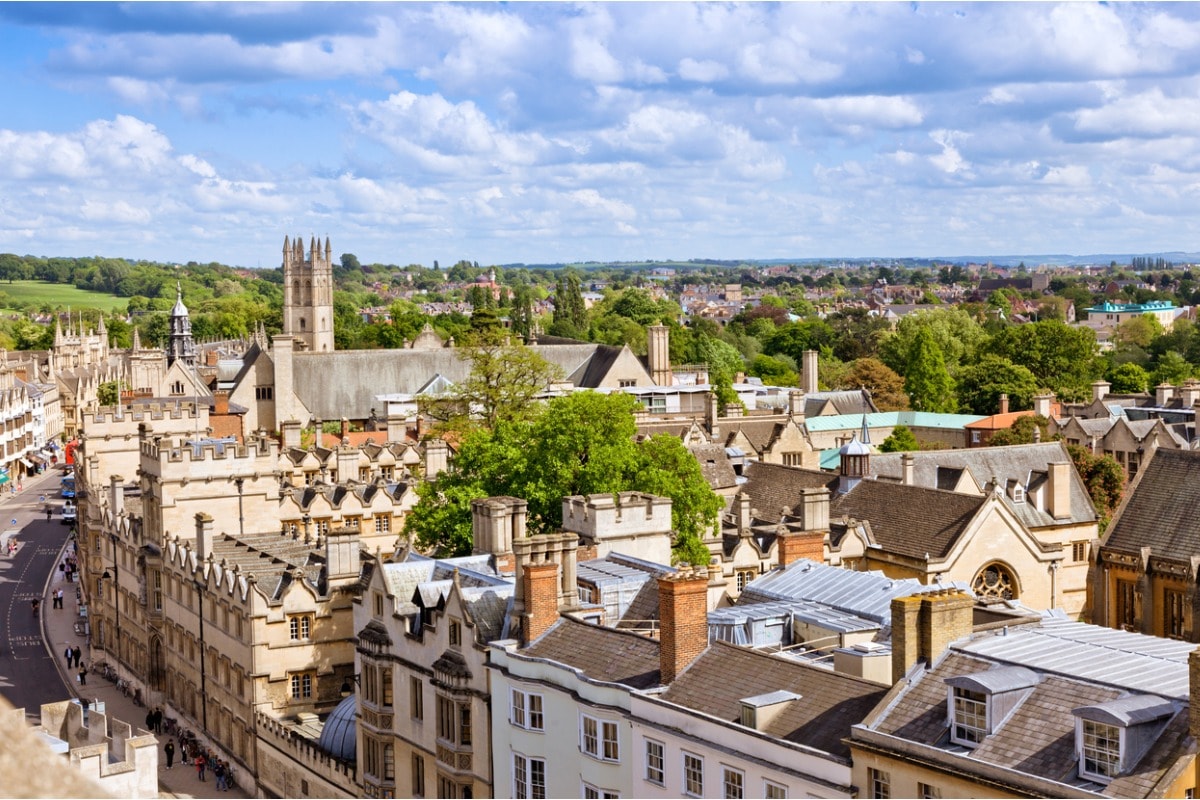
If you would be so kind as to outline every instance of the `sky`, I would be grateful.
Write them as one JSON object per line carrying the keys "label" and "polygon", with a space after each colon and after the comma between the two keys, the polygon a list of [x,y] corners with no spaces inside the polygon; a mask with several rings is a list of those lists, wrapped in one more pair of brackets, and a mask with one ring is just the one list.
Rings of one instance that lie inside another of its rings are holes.
{"label": "sky", "polygon": [[907,257],[1034,253],[1150,253],[1200,248],[1200,4],[1063,3],[283,3],[0,3],[0,252],[46,256],[92,256],[277,268],[285,236],[330,238],[334,254],[353,253],[364,263],[443,265],[463,259],[490,264],[705,258],[744,259]]}

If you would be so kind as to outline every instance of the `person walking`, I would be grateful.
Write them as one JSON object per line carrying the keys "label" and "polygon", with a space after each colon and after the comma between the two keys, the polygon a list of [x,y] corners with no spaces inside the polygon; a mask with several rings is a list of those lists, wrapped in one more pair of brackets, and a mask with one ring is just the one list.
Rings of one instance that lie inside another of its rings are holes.
{"label": "person walking", "polygon": [[72,651],[74,660],[74,666],[77,667],[81,666],[82,649],[78,646],[75,646]]}
{"label": "person walking", "polygon": [[204,755],[201,753],[196,755],[195,762],[194,761],[197,771],[197,776],[200,781],[205,781],[205,768],[207,763]]}
{"label": "person walking", "polygon": [[67,667],[70,668],[73,666],[73,651],[72,647],[68,645],[64,652],[64,658],[65,658]]}
{"label": "person walking", "polygon": [[64,593],[62,587],[56,590],[54,598],[56,608],[61,609],[65,606],[63,605]]}
{"label": "person walking", "polygon": [[216,760],[213,767],[213,773],[216,785],[215,788],[218,791],[225,791],[224,780],[224,769],[223,769],[221,760]]}
{"label": "person walking", "polygon": [[146,724],[145,728],[147,732],[154,732],[154,713],[152,709],[147,711],[145,719]]}
{"label": "person walking", "polygon": [[81,665],[78,671],[79,685],[86,685],[86,681],[87,669],[86,665]]}
{"label": "person walking", "polygon": [[175,752],[175,744],[171,741],[167,741],[164,750],[166,758],[166,769],[172,769]]}

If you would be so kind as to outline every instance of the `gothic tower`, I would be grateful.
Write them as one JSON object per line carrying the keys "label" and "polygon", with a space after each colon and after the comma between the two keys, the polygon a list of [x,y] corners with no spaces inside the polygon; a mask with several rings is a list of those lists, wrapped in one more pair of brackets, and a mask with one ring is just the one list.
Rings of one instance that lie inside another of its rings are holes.
{"label": "gothic tower", "polygon": [[284,284],[283,333],[297,339],[297,348],[313,351],[331,351],[335,350],[333,324],[333,279],[331,246],[327,236],[322,254],[319,241],[312,237],[307,259],[302,241],[298,238],[292,244],[285,235],[282,264]]}
{"label": "gothic tower", "polygon": [[170,332],[167,355],[169,365],[178,360],[190,367],[195,365],[196,357],[196,351],[191,332],[190,319],[188,310],[182,301],[182,294],[181,285],[177,282],[177,300],[171,312],[169,323],[170,327]]}

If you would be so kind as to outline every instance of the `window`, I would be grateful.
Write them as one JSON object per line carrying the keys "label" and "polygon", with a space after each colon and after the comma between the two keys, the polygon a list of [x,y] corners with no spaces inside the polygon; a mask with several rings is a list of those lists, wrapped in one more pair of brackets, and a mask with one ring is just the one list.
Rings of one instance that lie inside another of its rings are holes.
{"label": "window", "polygon": [[1120,773],[1120,729],[1115,726],[1084,719],[1081,721],[1082,737],[1082,757],[1080,763],[1080,777],[1098,779],[1106,782]]}
{"label": "window", "polygon": [[541,759],[534,759],[513,753],[513,797],[531,800],[543,800],[546,796],[545,769],[545,761]]}
{"label": "window", "polygon": [[618,388],[628,388],[637,386],[637,381],[634,379],[619,379],[618,384]]}
{"label": "window", "polygon": [[1116,627],[1129,631],[1137,631],[1136,601],[1136,585],[1134,581],[1117,579],[1116,584]]}
{"label": "window", "polygon": [[374,517],[375,531],[377,534],[390,532],[390,527],[391,517],[388,515],[378,515]]}
{"label": "window", "polygon": [[685,794],[696,797],[703,797],[703,758],[686,752],[683,755],[683,786]]}
{"label": "window", "polygon": [[767,800],[785,800],[788,796],[788,789],[784,785],[767,780],[764,785],[764,798]]}
{"label": "window", "polygon": [[937,787],[919,781],[917,795],[924,800],[933,800],[942,797],[941,790]]}
{"label": "window", "polygon": [[153,607],[155,611],[161,612],[163,607],[163,596],[162,577],[161,572],[156,570],[152,572],[153,580]]}
{"label": "window", "polygon": [[585,782],[583,785],[582,797],[586,800],[612,800],[620,797],[619,793],[614,792],[594,786]]}
{"label": "window", "polygon": [[803,454],[799,452],[787,452],[782,454],[783,466],[803,466]]}
{"label": "window", "polygon": [[977,596],[985,599],[1008,600],[1017,599],[1017,582],[1008,568],[997,563],[991,563],[980,570],[973,581],[972,588]]}
{"label": "window", "polygon": [[664,785],[665,773],[665,753],[663,743],[654,740],[646,739],[646,763],[645,780],[660,786]]}
{"label": "window", "polygon": [[973,444],[977,444],[981,442],[981,432],[977,430],[973,430],[971,433],[971,440]]}
{"label": "window", "polygon": [[410,677],[410,710],[412,719],[423,720],[423,689],[421,679],[416,677]]}
{"label": "window", "polygon": [[384,613],[384,595],[380,592],[373,592],[374,616],[378,617],[382,617]]}
{"label": "window", "polygon": [[1184,625],[1185,621],[1185,594],[1181,591],[1166,588],[1164,592],[1164,600],[1163,604],[1164,620],[1163,633],[1167,638],[1176,639],[1185,639]]}
{"label": "window", "polygon": [[461,623],[457,620],[450,620],[448,636],[450,646],[457,648],[461,646]]}
{"label": "window", "polygon": [[412,754],[412,793],[414,797],[423,797],[425,793],[425,783],[424,760],[422,756],[418,754]]}
{"label": "window", "polygon": [[733,798],[739,800],[745,796],[745,777],[743,772],[726,766],[723,771],[723,798]]}
{"label": "window", "polygon": [[437,699],[437,737],[458,745],[470,745],[472,740],[471,710],[470,701],[457,702],[450,698],[439,695]]}
{"label": "window", "polygon": [[312,615],[304,614],[299,615],[293,615],[289,617],[289,634],[292,641],[308,640],[311,636],[312,624],[313,620]]}
{"label": "window", "polygon": [[736,583],[738,592],[743,591],[748,583],[752,582],[757,576],[757,570],[738,570],[736,573]]}
{"label": "window", "polygon": [[255,397],[256,401],[273,400],[273,386],[257,386],[255,389]]}
{"label": "window", "polygon": [[527,730],[540,731],[544,730],[543,703],[543,695],[527,693],[521,690],[513,689],[511,693],[510,712],[510,720],[513,725]]}
{"label": "window", "polygon": [[394,749],[393,744],[385,744],[383,747],[383,765],[384,771],[382,777],[386,780],[394,780],[395,776]]}
{"label": "window", "polygon": [[381,668],[380,675],[382,702],[383,707],[391,707],[393,704],[393,696],[392,673],[391,668]]}
{"label": "window", "polygon": [[1072,542],[1072,560],[1075,562],[1082,562],[1087,560],[1088,556],[1088,542],[1085,540],[1081,541]]}
{"label": "window", "polygon": [[891,798],[890,776],[887,772],[873,768],[868,768],[868,789],[870,798]]}
{"label": "window", "polygon": [[619,761],[618,727],[615,721],[600,720],[584,715],[581,719],[581,747],[583,752],[595,758],[607,761]]}
{"label": "window", "polygon": [[952,716],[951,741],[970,747],[978,745],[988,734],[987,713],[987,698],[985,694],[956,686],[952,688]]}
{"label": "window", "polygon": [[305,672],[303,673],[293,673],[290,678],[291,695],[293,699],[310,699],[313,695],[313,687],[315,680],[315,674],[311,672]]}

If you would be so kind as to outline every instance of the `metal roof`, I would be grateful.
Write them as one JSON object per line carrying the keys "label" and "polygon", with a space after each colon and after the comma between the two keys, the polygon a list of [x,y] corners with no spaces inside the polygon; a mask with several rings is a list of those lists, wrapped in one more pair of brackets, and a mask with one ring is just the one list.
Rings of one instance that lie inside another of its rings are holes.
{"label": "metal roof", "polygon": [[1123,631],[1055,618],[1045,618],[1039,626],[1016,627],[954,645],[953,649],[982,656],[1000,662],[1025,666],[1035,670],[1106,685],[1134,692],[1153,694],[1187,701],[1189,694],[1188,657],[1195,644]]}
{"label": "metal roof", "polygon": [[[980,415],[946,414],[912,411],[896,411],[865,414],[867,428],[882,428],[903,425],[910,427],[960,429],[969,424],[987,418]],[[864,414],[848,414],[807,417],[804,423],[810,431],[826,431],[857,430],[862,427]]]}
{"label": "metal roof", "polygon": [[1130,695],[1102,703],[1073,709],[1072,713],[1076,716],[1086,719],[1124,727],[1153,721],[1172,715],[1177,710],[1175,704],[1152,695]]}
{"label": "metal roof", "polygon": [[1002,666],[967,675],[954,676],[946,679],[946,683],[955,687],[993,694],[1029,688],[1040,682],[1040,676],[1032,670],[1019,666]]}

